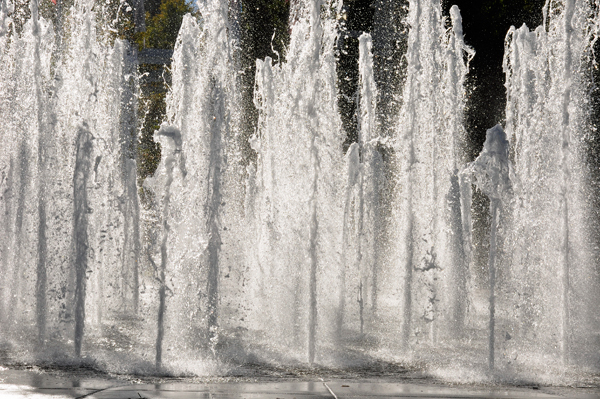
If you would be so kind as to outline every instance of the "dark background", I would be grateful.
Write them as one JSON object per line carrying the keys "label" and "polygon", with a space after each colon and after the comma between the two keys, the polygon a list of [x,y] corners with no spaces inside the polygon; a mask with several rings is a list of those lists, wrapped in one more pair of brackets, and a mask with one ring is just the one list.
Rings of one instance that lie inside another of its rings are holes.
{"label": "dark background", "polygon": [[[511,26],[519,27],[524,23],[533,29],[542,23],[542,9],[546,0],[455,0],[442,2],[443,12],[446,17],[452,5],[457,5],[461,12],[466,43],[475,49],[476,54],[470,65],[470,70],[467,83],[468,97],[466,120],[466,128],[469,133],[469,159],[474,159],[481,149],[485,136],[485,130],[503,121],[506,102],[502,65],[505,35]],[[345,29],[349,31],[364,31],[373,33],[373,22],[376,11],[386,6],[385,1],[369,0],[347,0],[343,3],[347,9],[347,20]],[[340,78],[340,91],[347,96],[356,91],[358,82],[358,74],[355,66],[358,58],[358,40],[345,41],[347,55],[340,54],[339,70]],[[348,142],[356,141],[356,122],[345,119],[344,126],[348,136]],[[397,0],[391,3],[397,3],[394,11],[402,18],[409,1]],[[344,113],[354,114],[356,107],[341,99],[340,106]],[[395,53],[395,64],[401,64],[401,56]],[[398,43],[397,52],[403,53],[402,43]],[[392,10],[387,9],[379,13],[384,16]]]}
{"label": "dark background", "polygon": [[[468,134],[468,160],[473,160],[481,150],[486,130],[498,123],[503,123],[506,100],[502,67],[505,36],[511,25],[519,27],[524,23],[533,29],[542,23],[542,9],[546,0],[442,0],[443,15],[448,15],[450,7],[455,4],[461,9],[466,43],[475,49],[476,54],[471,63],[467,83],[467,103],[465,121]],[[344,0],[337,52],[338,68],[339,106],[346,138],[345,149],[357,139],[356,108],[356,96],[358,88],[358,36],[363,32],[372,33],[376,81],[387,84],[387,90],[380,90],[383,97],[378,105],[384,129],[394,123],[400,105],[393,100],[390,93],[401,91],[406,36],[408,27],[403,23],[408,7],[408,0]],[[289,14],[299,0],[234,0],[232,8],[240,28],[240,43],[239,54],[242,70],[242,94],[245,118],[241,145],[245,154],[245,162],[251,162],[255,156],[246,139],[254,133],[257,117],[253,102],[255,60],[269,56],[276,61],[285,58],[285,52],[289,39]],[[146,0],[146,32],[135,35],[134,41],[140,46],[172,48],[181,22],[180,12],[189,12],[192,6],[184,7],[185,0]],[[150,110],[140,142],[140,169],[143,177],[153,172],[160,158],[160,149],[152,140],[153,129],[159,125],[164,109],[164,93],[154,96],[156,100],[146,101]],[[590,145],[590,155],[595,159],[600,158],[597,144]],[[597,101],[593,100],[594,108],[600,108]],[[590,137],[592,143],[598,140],[594,137]],[[374,19],[380,22],[374,25]]]}
{"label": "dark background", "polygon": [[452,2],[444,1],[444,11],[446,15],[452,5],[456,4],[461,10],[466,43],[475,49],[476,54],[472,61],[468,81],[469,98],[467,106],[466,127],[471,141],[470,150],[470,159],[474,159],[480,151],[484,141],[486,130],[503,121],[506,98],[502,65],[504,50],[504,40],[507,32],[511,26],[519,27],[525,23],[531,30],[542,24],[542,9],[546,0],[456,0]]}
{"label": "dark background", "polygon": [[[456,4],[461,10],[466,43],[475,49],[476,54],[470,65],[470,71],[467,82],[468,96],[466,127],[469,134],[469,158],[474,159],[481,149],[487,129],[503,121],[506,102],[502,65],[505,35],[511,26],[519,27],[525,23],[531,30],[542,23],[542,9],[546,0],[456,0],[442,2],[443,13],[447,16],[452,5]],[[404,50],[402,39],[407,27],[402,24],[408,5],[408,0],[344,0],[344,22],[341,27],[342,32],[338,50],[338,83],[340,92],[339,105],[347,138],[345,147],[357,140],[356,111],[356,94],[358,87],[358,36],[363,32],[371,32],[374,38],[375,65],[381,67],[385,57],[393,59],[387,69],[402,68]],[[283,54],[289,36],[283,27],[287,25],[287,17],[290,4],[287,0],[243,0],[242,47],[246,47],[245,61],[249,79],[253,78],[254,59],[270,56],[276,58],[270,47],[271,39],[275,32],[274,47]],[[388,29],[383,34],[398,35],[399,39],[394,49],[377,49],[376,36],[383,32],[373,32],[377,29]],[[374,18],[385,19],[390,26],[374,27]],[[395,113],[394,105],[384,104],[390,109],[382,114]],[[378,80],[389,81],[391,76],[379,76]],[[391,82],[398,89],[402,82]],[[249,100],[250,93],[246,93]]]}

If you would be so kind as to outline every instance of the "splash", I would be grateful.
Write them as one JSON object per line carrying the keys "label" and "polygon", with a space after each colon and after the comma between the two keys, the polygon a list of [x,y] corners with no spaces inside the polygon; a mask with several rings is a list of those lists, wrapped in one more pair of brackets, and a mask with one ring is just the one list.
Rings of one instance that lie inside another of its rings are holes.
{"label": "splash", "polygon": [[[491,128],[481,156],[468,165],[464,123],[466,100],[465,80],[474,51],[465,44],[460,13],[455,5],[445,17],[439,0],[411,0],[408,7],[405,64],[391,65],[383,26],[358,36],[357,141],[344,152],[344,134],[338,104],[336,56],[342,4],[336,1],[301,1],[293,4],[290,47],[277,59],[256,60],[255,104],[259,121],[250,142],[254,156],[247,157],[237,61],[239,25],[231,23],[227,0],[206,0],[199,5],[202,18],[186,15],[175,46],[165,121],[154,137],[162,146],[162,160],[155,174],[139,184],[146,200],[140,208],[136,178],[137,80],[135,53],[125,41],[107,39],[103,16],[87,1],[77,1],[58,28],[41,18],[33,1],[30,20],[18,34],[11,19],[14,6],[2,0],[0,11],[0,98],[5,144],[0,152],[0,273],[0,345],[17,361],[83,363],[122,373],[181,375],[218,375],[241,365],[281,365],[302,369],[367,367],[401,363],[453,381],[570,381],[597,373],[596,332],[600,323],[594,311],[598,290],[591,230],[596,228],[586,185],[590,168],[584,156],[590,127],[588,93],[597,8],[571,0],[546,4],[544,25],[532,32],[526,27],[509,30],[505,51],[507,102],[505,128]],[[473,219],[489,217],[489,234],[473,230]]]}

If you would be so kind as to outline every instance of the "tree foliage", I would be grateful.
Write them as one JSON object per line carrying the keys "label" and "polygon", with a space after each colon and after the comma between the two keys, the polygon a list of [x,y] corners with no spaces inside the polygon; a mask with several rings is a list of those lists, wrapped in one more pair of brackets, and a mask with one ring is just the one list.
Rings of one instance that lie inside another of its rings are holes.
{"label": "tree foliage", "polygon": [[[141,112],[143,116],[143,124],[138,145],[138,174],[141,181],[154,173],[161,159],[161,152],[160,145],[154,141],[153,136],[155,131],[159,129],[166,112],[166,93],[162,83],[154,82],[146,86],[140,102]],[[151,69],[157,69],[162,67],[154,65],[144,65],[141,69],[150,72]]]}
{"label": "tree foliage", "polygon": [[254,132],[257,121],[258,115],[253,103],[256,63],[256,59],[263,59],[268,56],[276,62],[284,59],[286,47],[289,43],[289,28],[288,24],[290,5],[288,0],[242,0],[239,19],[240,29],[240,44],[239,55],[242,69],[241,79],[242,103],[244,115],[244,124],[242,128],[241,141],[240,145],[244,154],[245,161],[250,161],[255,155],[249,144],[248,139]]}
{"label": "tree foliage", "polygon": [[162,0],[155,15],[149,12],[146,13],[146,31],[138,34],[136,38],[136,42],[140,48],[173,49],[184,15],[188,13],[193,13],[196,11],[192,5],[184,0]]}
{"label": "tree foliage", "polygon": [[[169,71],[164,69],[163,65],[140,65],[140,72],[155,77],[142,85],[142,92],[140,100],[140,114],[144,116],[138,147],[138,173],[141,181],[154,173],[160,161],[161,155],[160,145],[153,140],[154,132],[159,129],[166,111],[166,86],[159,80],[160,75],[169,78]],[[134,35],[135,41],[140,50],[145,48],[162,49],[173,49],[185,14],[196,12],[195,8],[185,0],[164,0],[160,2],[149,2],[150,9],[146,14],[146,31]]]}

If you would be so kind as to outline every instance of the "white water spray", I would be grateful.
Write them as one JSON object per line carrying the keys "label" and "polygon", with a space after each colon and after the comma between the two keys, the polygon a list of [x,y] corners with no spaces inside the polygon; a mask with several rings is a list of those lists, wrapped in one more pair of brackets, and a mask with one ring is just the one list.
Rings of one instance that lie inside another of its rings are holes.
{"label": "white water spray", "polygon": [[397,147],[399,170],[398,212],[399,218],[398,229],[401,246],[398,250],[398,260],[403,263],[401,274],[404,282],[402,290],[402,344],[407,348],[427,337],[433,346],[438,341],[438,330],[447,328],[455,323],[462,324],[463,315],[466,301],[463,297],[465,283],[463,270],[466,266],[460,256],[463,250],[459,234],[449,234],[452,221],[460,221],[459,206],[448,206],[448,200],[459,201],[460,196],[450,194],[458,190],[451,182],[456,179],[457,168],[465,157],[461,153],[465,135],[461,120],[466,100],[463,85],[467,68],[465,62],[474,52],[463,43],[460,15],[457,8],[452,9],[453,30],[445,31],[440,3],[436,1],[415,1],[410,3],[408,22],[411,27],[408,39],[406,83],[404,87],[403,102],[397,134]]}
{"label": "white water spray", "polygon": [[[507,35],[504,65],[507,91],[506,129],[509,137],[516,176],[518,180],[511,220],[506,222],[511,230],[506,251],[512,253],[507,263],[511,265],[503,299],[507,303],[520,303],[504,317],[514,317],[522,321],[509,328],[515,340],[505,346],[515,353],[514,345],[524,345],[529,349],[521,356],[529,359],[543,353],[559,354],[564,365],[571,363],[570,358],[588,359],[588,348],[584,343],[595,318],[591,316],[590,304],[582,298],[591,294],[583,282],[593,273],[591,253],[589,207],[587,199],[584,157],[587,126],[587,96],[584,70],[591,64],[590,45],[597,19],[592,21],[593,11],[587,3],[568,0],[560,5],[548,2],[544,9],[544,24],[533,31],[524,26],[518,29],[512,28]],[[574,286],[584,290],[583,296],[574,293]],[[539,322],[531,323],[535,315],[544,315]]]}
{"label": "white water spray", "polygon": [[[255,102],[260,118],[251,144],[257,160],[242,158],[241,109],[235,53],[235,30],[228,20],[227,0],[206,0],[199,5],[203,18],[185,16],[174,53],[166,119],[156,136],[161,141],[163,160],[156,174],[144,183],[146,206],[140,218],[135,177],[136,82],[134,53],[126,43],[105,38],[99,16],[87,1],[77,2],[60,28],[61,40],[55,39],[51,25],[35,14],[20,35],[13,36],[10,1],[2,0],[0,11],[0,58],[0,116],[6,127],[0,158],[0,271],[0,324],[3,347],[17,359],[57,360],[56,353],[73,353],[72,357],[93,359],[100,367],[123,373],[142,372],[220,374],[240,364],[358,366],[395,362],[426,367],[433,374],[456,380],[493,365],[490,377],[538,379],[550,360],[563,359],[563,365],[551,370],[552,376],[587,375],[564,366],[577,362],[596,373],[597,355],[593,341],[600,321],[593,310],[598,286],[586,227],[590,225],[584,158],[587,104],[586,75],[590,62],[590,33],[598,25],[587,5],[572,1],[547,3],[545,26],[531,33],[526,27],[508,32],[505,65],[508,97],[506,129],[514,172],[510,177],[512,190],[502,190],[502,207],[492,189],[491,237],[474,237],[471,231],[471,174],[482,191],[491,180],[475,170],[491,152],[489,144],[467,174],[458,174],[465,166],[465,78],[473,51],[465,45],[458,7],[443,18],[439,0],[411,0],[409,6],[405,83],[402,93],[385,93],[393,84],[376,87],[378,48],[368,34],[360,36],[358,138],[344,155],[342,123],[337,105],[336,38],[341,5],[337,2],[296,1],[289,48],[278,64],[269,58],[257,61]],[[477,264],[473,246],[490,239],[489,264]],[[142,239],[150,257],[140,261]],[[382,109],[398,109],[400,113],[382,116]]]}

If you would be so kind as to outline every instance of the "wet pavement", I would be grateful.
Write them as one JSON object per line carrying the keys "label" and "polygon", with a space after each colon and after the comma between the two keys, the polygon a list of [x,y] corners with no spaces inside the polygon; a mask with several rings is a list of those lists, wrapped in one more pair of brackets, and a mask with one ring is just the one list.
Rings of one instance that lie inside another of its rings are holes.
{"label": "wet pavement", "polygon": [[0,367],[0,399],[13,398],[56,399],[67,398],[112,399],[140,399],[167,398],[171,399],[196,398],[245,398],[249,399],[262,398],[268,399],[353,398],[493,398],[558,398],[562,397],[585,398],[600,398],[597,390],[575,389],[565,389],[546,387],[506,387],[452,386],[430,383],[395,382],[387,380],[356,381],[352,380],[300,381],[265,382],[213,382],[207,383],[171,382],[150,384],[146,383],[134,383],[109,376],[101,377],[74,377],[66,375],[59,376],[39,370],[13,370]]}

